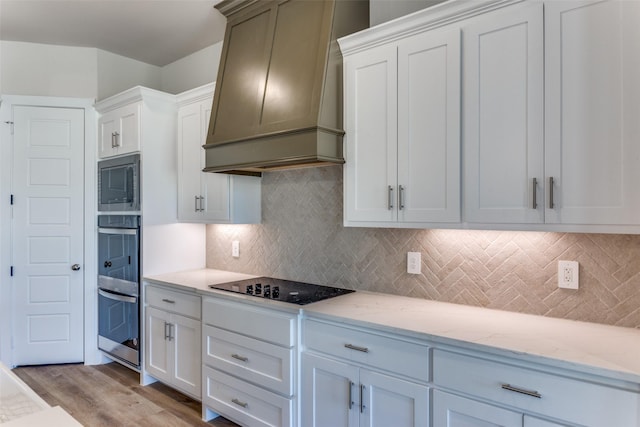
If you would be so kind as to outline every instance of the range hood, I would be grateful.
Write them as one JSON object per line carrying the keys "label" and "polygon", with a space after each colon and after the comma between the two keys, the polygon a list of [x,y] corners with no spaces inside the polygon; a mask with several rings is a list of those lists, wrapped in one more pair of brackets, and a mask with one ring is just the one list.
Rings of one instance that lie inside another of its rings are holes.
{"label": "range hood", "polygon": [[227,17],[227,25],[205,148],[206,159],[204,171],[256,175],[268,170],[334,163],[344,163],[342,151],[342,57],[336,39],[368,27],[369,17],[369,0],[225,0],[214,6]]}

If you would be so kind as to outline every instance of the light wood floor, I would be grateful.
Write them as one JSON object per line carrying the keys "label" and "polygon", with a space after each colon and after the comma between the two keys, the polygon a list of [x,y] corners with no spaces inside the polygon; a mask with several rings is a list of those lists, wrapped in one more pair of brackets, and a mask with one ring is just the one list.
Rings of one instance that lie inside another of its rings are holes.
{"label": "light wood floor", "polygon": [[199,426],[234,427],[238,425],[221,417],[206,423],[201,420],[201,408],[200,403],[160,383],[142,386],[138,383],[140,375],[116,363],[104,365],[91,366],[77,365],[53,365],[16,368],[12,371],[27,384],[51,406],[59,405],[68,412],[79,422],[87,427],[100,426],[146,426],[163,427]]}

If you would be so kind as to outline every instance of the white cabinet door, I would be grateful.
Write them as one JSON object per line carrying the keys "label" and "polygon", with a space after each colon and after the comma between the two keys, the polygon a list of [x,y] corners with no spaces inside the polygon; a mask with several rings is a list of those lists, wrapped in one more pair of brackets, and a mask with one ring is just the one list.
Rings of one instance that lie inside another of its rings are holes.
{"label": "white cabinet door", "polygon": [[140,103],[133,103],[133,104],[122,107],[104,114],[99,119],[99,128],[98,157],[103,158],[140,151]]}
{"label": "white cabinet door", "polygon": [[553,178],[553,206],[546,206],[546,221],[552,223],[577,224],[638,224],[640,220],[640,170],[637,163],[640,156],[640,128],[638,121],[640,113],[640,63],[637,59],[640,51],[640,3],[633,1],[549,1],[545,2],[546,76],[546,172],[548,179]]}
{"label": "white cabinet door", "polygon": [[[539,223],[544,221],[543,196],[544,192],[543,137],[543,4],[528,4],[514,6],[473,19],[463,26],[463,82],[465,169],[465,212],[467,222],[496,223]],[[534,189],[534,179],[538,182]]]}
{"label": "white cabinet door", "polygon": [[357,427],[359,420],[359,395],[358,368],[354,366],[307,353],[302,353],[301,406],[301,415],[302,425],[309,427]]}
{"label": "white cabinet door", "polygon": [[178,112],[178,171],[179,181],[178,218],[183,221],[191,221],[200,219],[201,193],[201,167],[200,163],[203,137],[202,127],[201,103],[193,103],[180,108]]}
{"label": "white cabinet door", "polygon": [[397,198],[397,51],[396,45],[386,45],[378,48],[360,52],[345,58],[344,64],[345,86],[345,184],[344,193],[346,222],[355,221],[395,222],[397,218],[396,202]]}
{"label": "white cabinet door", "polygon": [[516,412],[503,409],[469,399],[457,396],[436,390],[433,393],[433,427],[523,427],[523,414]]}
{"label": "white cabinet door", "polygon": [[416,35],[399,42],[398,53],[398,201],[399,221],[414,222],[460,222],[460,30],[446,32],[434,31]]}
{"label": "white cabinet door", "polygon": [[173,314],[171,317],[170,322],[171,331],[169,335],[173,353],[173,385],[194,396],[201,396],[201,325],[201,321]]}
{"label": "white cabinet door", "polygon": [[429,425],[429,402],[428,387],[367,370],[361,368],[360,375],[360,386],[362,390],[361,394],[363,402],[360,424],[363,427],[379,427],[396,426],[419,427]]}
{"label": "white cabinet door", "polygon": [[146,307],[145,330],[145,363],[147,372],[155,378],[164,382],[171,382],[172,374],[172,356],[170,347],[170,343],[167,339],[169,334],[168,325],[170,322],[170,314],[164,311],[156,309],[152,307]]}

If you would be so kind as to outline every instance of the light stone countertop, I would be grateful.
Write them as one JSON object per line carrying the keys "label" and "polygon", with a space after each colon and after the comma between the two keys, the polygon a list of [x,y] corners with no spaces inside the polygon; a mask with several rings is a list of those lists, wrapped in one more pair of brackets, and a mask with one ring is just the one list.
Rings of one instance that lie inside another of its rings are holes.
{"label": "light stone countertop", "polygon": [[488,352],[504,356],[516,356],[529,362],[551,364],[564,369],[570,369],[618,380],[640,383],[640,330],[636,329],[517,313],[385,294],[360,291],[308,305],[291,307],[291,304],[268,301],[259,298],[208,289],[209,284],[240,280],[256,276],[217,270],[206,269],[193,271],[173,273],[145,278],[148,282],[170,285],[204,294],[213,294],[257,305],[274,305],[291,310],[301,310],[308,317],[327,319],[356,326],[373,327],[385,332]]}

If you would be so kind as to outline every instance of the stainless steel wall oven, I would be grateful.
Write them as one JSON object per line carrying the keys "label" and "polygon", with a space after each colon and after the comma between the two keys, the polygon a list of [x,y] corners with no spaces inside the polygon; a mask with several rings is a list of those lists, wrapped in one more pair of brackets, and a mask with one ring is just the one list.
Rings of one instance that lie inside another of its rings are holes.
{"label": "stainless steel wall oven", "polygon": [[98,212],[140,211],[140,155],[137,153],[125,156],[106,159],[98,162]]}
{"label": "stainless steel wall oven", "polygon": [[110,355],[135,367],[140,368],[140,350],[139,346],[140,332],[139,322],[140,316],[140,271],[139,267],[140,253],[140,215],[98,215],[98,348]]}

